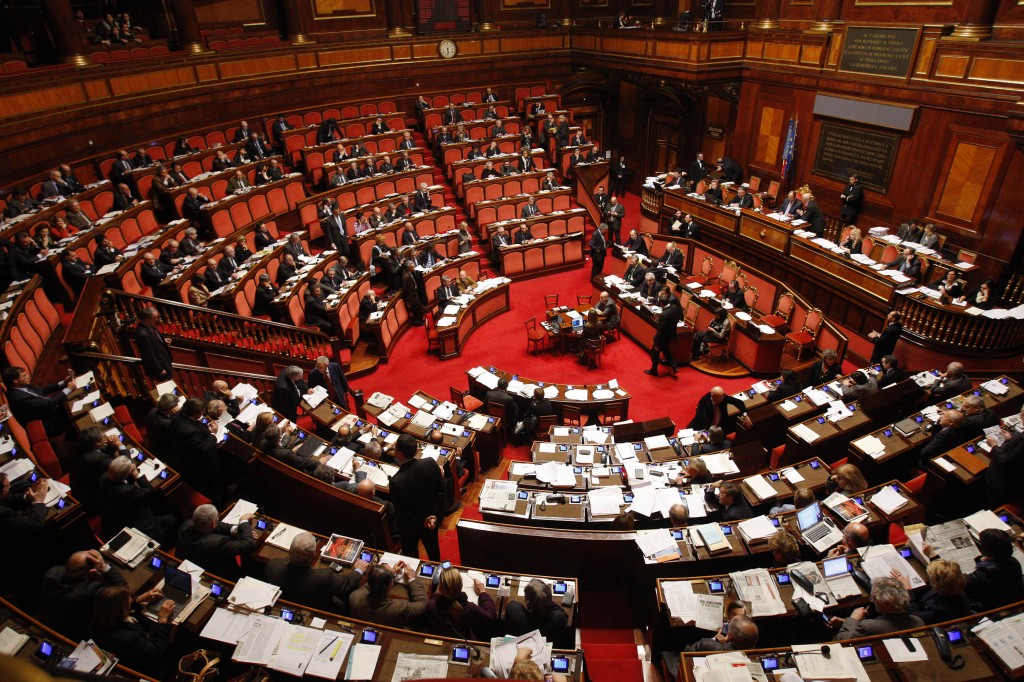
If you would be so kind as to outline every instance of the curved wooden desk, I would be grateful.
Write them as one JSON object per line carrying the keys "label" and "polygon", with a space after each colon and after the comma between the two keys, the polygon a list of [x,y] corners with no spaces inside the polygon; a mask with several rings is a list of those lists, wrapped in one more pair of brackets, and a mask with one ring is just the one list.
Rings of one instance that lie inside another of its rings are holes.
{"label": "curved wooden desk", "polygon": [[[606,407],[622,405],[621,421],[627,419],[630,394],[620,387],[612,389],[606,384],[575,384],[571,385],[537,381],[490,366],[486,368],[475,368],[491,374],[499,379],[503,378],[526,385],[535,385],[541,388],[553,387],[558,392],[549,398],[559,416],[565,406],[578,407],[587,413],[602,412]],[[489,388],[470,369],[467,373],[470,393],[483,401]],[[527,406],[532,396],[528,397],[514,393],[514,398],[521,408]],[[567,392],[573,390],[583,390],[588,394],[583,400],[567,396]],[[612,395],[594,399],[594,391],[608,391]]]}
{"label": "curved wooden desk", "polygon": [[[454,316],[444,315],[444,311],[438,311],[435,324],[445,317],[454,317],[454,322],[443,326],[438,325],[437,329],[440,346],[440,356],[443,361],[461,355],[464,346],[479,327],[495,316],[508,311],[510,307],[510,286],[507,281],[494,287],[488,288],[477,294],[467,306],[461,307]],[[481,289],[479,282],[475,290]]]}

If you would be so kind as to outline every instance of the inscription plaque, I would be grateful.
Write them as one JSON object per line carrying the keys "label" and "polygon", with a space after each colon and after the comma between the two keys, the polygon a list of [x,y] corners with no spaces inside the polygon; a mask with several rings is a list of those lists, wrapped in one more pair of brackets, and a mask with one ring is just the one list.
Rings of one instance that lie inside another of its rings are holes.
{"label": "inscription plaque", "polygon": [[813,173],[845,182],[851,174],[858,175],[862,186],[882,193],[886,193],[901,136],[895,134],[875,132],[831,122],[823,122],[815,156]]}
{"label": "inscription plaque", "polygon": [[919,29],[874,27],[848,27],[840,60],[839,70],[873,75],[905,78],[909,75]]}

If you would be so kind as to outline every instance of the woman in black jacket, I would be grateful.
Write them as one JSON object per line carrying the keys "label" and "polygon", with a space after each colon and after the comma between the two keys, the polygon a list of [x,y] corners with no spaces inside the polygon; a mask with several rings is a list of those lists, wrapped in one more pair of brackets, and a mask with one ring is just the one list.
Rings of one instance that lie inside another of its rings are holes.
{"label": "woman in black jacket", "polygon": [[[173,668],[170,653],[170,636],[173,628],[172,621],[175,603],[170,600],[164,600],[160,607],[157,622],[148,627],[142,625],[146,618],[136,619],[131,612],[132,599],[130,592],[126,586],[111,586],[103,589],[97,594],[90,630],[91,636],[100,647],[113,653],[122,665],[159,679],[167,679],[167,675]],[[162,598],[160,590],[152,590],[138,597],[138,605],[147,605]]]}
{"label": "woman in black jacket", "polygon": [[911,591],[909,579],[896,571],[893,572],[893,577],[903,584],[912,598],[907,610],[909,614],[918,616],[928,625],[947,621],[966,616],[971,613],[969,601],[965,593],[966,580],[957,563],[940,559],[931,561],[927,568],[927,576],[930,589]]}

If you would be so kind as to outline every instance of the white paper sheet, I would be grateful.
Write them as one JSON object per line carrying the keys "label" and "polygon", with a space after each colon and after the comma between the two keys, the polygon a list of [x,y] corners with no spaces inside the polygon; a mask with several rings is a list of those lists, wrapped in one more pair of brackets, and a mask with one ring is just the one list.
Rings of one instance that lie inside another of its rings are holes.
{"label": "white paper sheet", "polygon": [[336,680],[355,636],[351,633],[328,630],[321,632],[313,654],[304,674],[325,679]]}

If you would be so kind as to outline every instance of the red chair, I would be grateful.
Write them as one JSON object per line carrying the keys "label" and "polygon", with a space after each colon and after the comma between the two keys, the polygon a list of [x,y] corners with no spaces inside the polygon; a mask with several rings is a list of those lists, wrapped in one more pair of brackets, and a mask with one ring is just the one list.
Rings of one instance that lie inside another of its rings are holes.
{"label": "red chair", "polygon": [[927,473],[923,473],[904,483],[905,486],[908,490],[916,499],[920,499],[926,483],[928,475]]}
{"label": "red chair", "polygon": [[546,330],[538,326],[535,315],[524,323],[527,333],[527,352],[535,354],[547,344],[550,337]]}
{"label": "red chair", "polygon": [[888,529],[888,540],[890,544],[897,545],[906,543],[909,539],[901,525],[895,522],[890,522]]}
{"label": "red chair", "polygon": [[791,332],[785,336],[787,342],[797,346],[796,356],[798,360],[802,359],[805,350],[814,348],[816,337],[820,330],[823,323],[823,315],[819,309],[815,308],[808,312],[801,330],[797,332]]}
{"label": "red chair", "polygon": [[834,471],[834,470],[848,462],[848,457],[844,457],[837,460],[829,467],[830,471]]}
{"label": "red chair", "polygon": [[787,291],[780,295],[777,304],[775,313],[771,315],[767,315],[762,318],[762,323],[770,326],[778,330],[787,326],[794,306],[794,298],[793,294]]}
{"label": "red chair", "polygon": [[450,387],[450,393],[451,401],[463,409],[472,412],[478,412],[485,403],[467,392],[462,392],[454,387]]}

